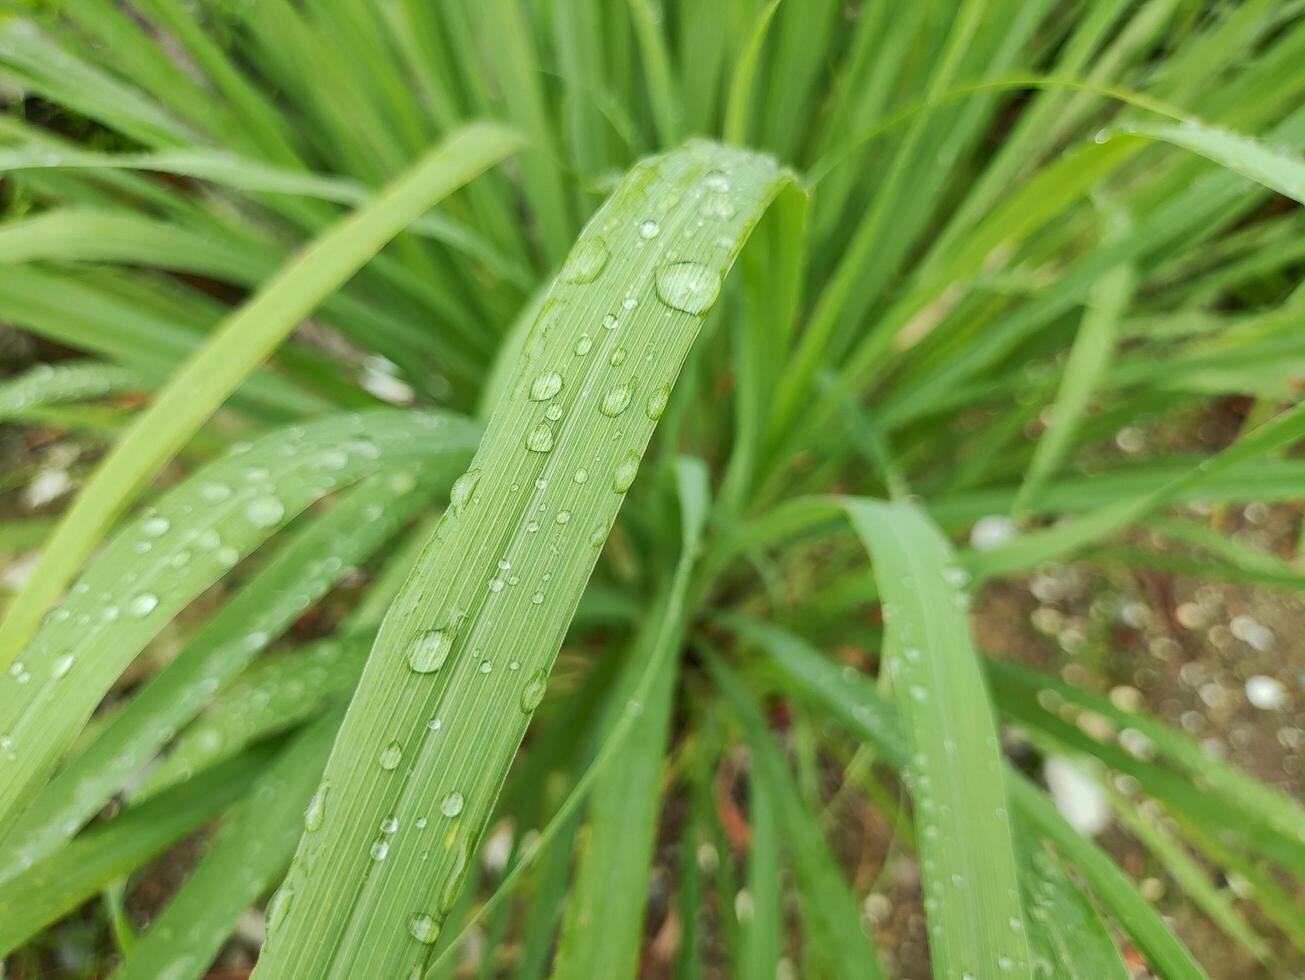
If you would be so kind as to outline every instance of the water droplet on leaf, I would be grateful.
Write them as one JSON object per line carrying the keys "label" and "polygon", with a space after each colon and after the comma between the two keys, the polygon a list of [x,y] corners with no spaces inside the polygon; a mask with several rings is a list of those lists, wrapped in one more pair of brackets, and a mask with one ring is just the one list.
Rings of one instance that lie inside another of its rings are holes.
{"label": "water droplet on leaf", "polygon": [[632,398],[632,390],[629,384],[612,388],[604,397],[600,405],[600,410],[603,415],[614,418],[622,414],[628,407]]}
{"label": "water droplet on leaf", "polygon": [[268,495],[257,497],[247,505],[244,512],[247,520],[257,528],[267,528],[275,525],[285,516],[285,509],[282,503],[275,497]]}
{"label": "water droplet on leaf", "polygon": [[694,262],[679,262],[662,266],[656,271],[655,284],[658,298],[669,307],[695,316],[704,314],[716,301],[721,287],[721,277],[718,271]]}
{"label": "water droplet on leaf", "polygon": [[407,656],[408,665],[415,672],[424,674],[437,671],[446,661],[452,646],[453,639],[452,630],[445,628],[423,632],[413,641]]}
{"label": "water droplet on leaf", "polygon": [[540,453],[548,453],[554,446],[554,437],[551,428],[544,423],[540,423],[526,435],[526,446],[530,451]]}
{"label": "water droplet on leaf", "polygon": [[388,771],[391,771],[397,768],[401,761],[403,752],[402,747],[397,741],[392,741],[381,752],[379,758],[379,762],[382,768]]}
{"label": "water droplet on leaf", "polygon": [[418,942],[428,945],[433,944],[438,938],[440,931],[440,926],[430,914],[420,913],[412,916],[409,921],[408,928],[410,933]]}
{"label": "water droplet on leaf", "polygon": [[600,275],[608,260],[610,253],[605,240],[600,237],[581,239],[574,248],[563,265],[560,275],[565,282],[576,284],[591,282]]}
{"label": "water droplet on leaf", "polygon": [[547,673],[543,668],[531,675],[521,692],[520,705],[522,711],[528,714],[533,712],[542,701],[546,689]]}
{"label": "water droplet on leaf", "polygon": [[635,453],[631,451],[618,463],[613,476],[613,487],[616,493],[625,493],[633,483],[637,474],[641,458]]}
{"label": "water droplet on leaf", "polygon": [[453,483],[450,495],[450,504],[455,512],[461,512],[469,502],[480,477],[481,469],[469,469]]}
{"label": "water droplet on leaf", "polygon": [[554,371],[539,375],[532,383],[529,393],[529,398],[534,401],[546,401],[554,397],[561,389],[563,385],[562,375]]}

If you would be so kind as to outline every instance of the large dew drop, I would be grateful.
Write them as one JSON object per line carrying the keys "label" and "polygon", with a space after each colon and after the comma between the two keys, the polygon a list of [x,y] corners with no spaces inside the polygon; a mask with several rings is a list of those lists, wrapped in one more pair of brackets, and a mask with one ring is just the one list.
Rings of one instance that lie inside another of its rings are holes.
{"label": "large dew drop", "polygon": [[267,528],[276,525],[285,515],[284,505],[275,497],[268,495],[263,495],[255,498],[247,505],[244,512],[247,520],[257,528]]}
{"label": "large dew drop", "polygon": [[625,493],[633,483],[637,474],[641,458],[635,453],[631,451],[618,463],[613,476],[613,487],[616,493]]}
{"label": "large dew drop", "polygon": [[323,783],[318,789],[309,802],[304,812],[304,826],[307,831],[315,831],[321,826],[325,813],[326,796],[328,787]]}
{"label": "large dew drop", "polygon": [[450,792],[443,800],[441,804],[441,812],[446,817],[452,818],[457,816],[462,812],[464,805],[464,799],[461,793],[455,792]]}
{"label": "large dew drop", "polygon": [[546,689],[547,677],[547,671],[541,668],[530,677],[522,691],[520,699],[520,706],[523,713],[530,714],[537,708],[542,701]]}
{"label": "large dew drop", "polygon": [[428,945],[433,944],[438,938],[440,931],[440,925],[431,915],[424,913],[418,913],[411,917],[408,924],[409,933],[420,943]]}
{"label": "large dew drop", "polygon": [[391,771],[397,768],[401,761],[403,752],[402,747],[397,741],[391,741],[381,752],[379,758],[379,762],[382,768],[388,771]]}
{"label": "large dew drop", "polygon": [[576,284],[592,282],[600,275],[608,260],[610,252],[605,241],[600,236],[581,240],[572,251],[563,265],[560,275],[565,282]]}
{"label": "large dew drop", "polygon": [[455,512],[460,512],[469,503],[480,477],[481,472],[478,468],[468,470],[453,483],[450,495],[450,505]]}
{"label": "large dew drop", "polygon": [[409,649],[407,656],[408,665],[414,672],[425,674],[439,670],[446,661],[452,646],[453,638],[451,629],[443,628],[425,632],[416,637]]}
{"label": "large dew drop", "polygon": [[548,453],[554,446],[554,437],[551,428],[544,423],[540,423],[528,433],[525,440],[527,449],[537,453]]}
{"label": "large dew drop", "polygon": [[632,389],[627,383],[613,388],[606,393],[600,405],[600,410],[603,415],[614,418],[622,414],[628,407],[632,398]]}
{"label": "large dew drop", "polygon": [[716,301],[721,287],[721,277],[718,271],[695,262],[679,262],[664,265],[657,269],[655,279],[656,292],[660,300],[669,307],[695,316],[704,314]]}
{"label": "large dew drop", "polygon": [[554,371],[539,375],[532,383],[529,393],[529,398],[534,401],[546,401],[556,396],[563,386],[563,380],[561,375]]}

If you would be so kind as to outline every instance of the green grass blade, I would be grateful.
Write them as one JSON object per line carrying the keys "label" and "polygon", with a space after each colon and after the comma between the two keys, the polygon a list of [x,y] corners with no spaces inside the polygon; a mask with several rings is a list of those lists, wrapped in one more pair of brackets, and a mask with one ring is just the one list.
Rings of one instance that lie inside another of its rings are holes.
{"label": "green grass blade", "polygon": [[1031,975],[995,722],[969,632],[957,566],[945,540],[922,513],[910,505],[889,505],[866,500],[847,500],[847,514],[875,562],[875,573],[884,605],[890,655],[888,672],[911,753],[905,777],[913,798],[929,920],[930,944],[935,972],[944,977]]}
{"label": "green grass blade", "polygon": [[240,446],[159,499],[155,506],[116,535],[84,572],[64,603],[54,610],[0,685],[0,727],[7,778],[0,786],[0,829],[6,834],[110,686],[132,659],[191,599],[213,583],[290,519],[326,494],[373,473],[384,463],[427,461],[446,453],[448,468],[467,458],[478,429],[460,418],[388,410],[322,421],[271,435],[251,446]]}
{"label": "green grass blade", "polygon": [[1126,127],[1125,132],[1185,148],[1263,185],[1299,203],[1305,204],[1305,161],[1288,148],[1272,145],[1235,132],[1206,125],[1194,120],[1189,120],[1176,124],[1134,124]]}
{"label": "green grass blade", "polygon": [[48,405],[97,399],[110,395],[140,390],[145,387],[140,375],[131,369],[95,361],[64,361],[56,365],[41,364],[0,384],[0,419],[14,418],[33,409]]}
{"label": "green grass blade", "polygon": [[1230,446],[1149,492],[1121,501],[1104,505],[1084,515],[1064,521],[1047,529],[1023,535],[1002,546],[969,555],[966,564],[977,579],[1012,573],[1052,559],[1065,556],[1174,502],[1191,490],[1293,443],[1305,436],[1305,402],[1284,411],[1240,438]]}
{"label": "green grass blade", "polygon": [[352,275],[386,243],[432,205],[517,149],[520,139],[506,130],[483,124],[458,131],[382,192],[373,202],[325,232],[260,289],[258,293],[229,318],[177,372],[101,464],[59,526],[27,584],[7,610],[0,628],[0,664],[9,664],[113,521],[243,380],[279,345],[296,324]]}
{"label": "green grass blade", "polygon": [[[333,800],[319,829],[304,837],[287,885],[293,897],[282,926],[271,934],[258,970],[263,976],[402,975],[426,962],[439,926],[457,899],[499,787],[543,688],[557,648],[687,351],[748,233],[790,179],[768,158],[704,143],[692,144],[637,167],[586,228],[546,300],[509,391],[496,409],[471,470],[455,485],[454,504],[386,619],[324,776]],[[390,814],[414,829],[391,840],[383,861],[374,857],[376,826]],[[730,208],[703,215],[701,194],[727,194]]]}
{"label": "green grass blade", "polygon": [[1061,861],[1046,849],[1029,830],[1017,821],[1016,846],[1021,865],[1023,893],[1035,976],[1050,976],[1067,980],[1128,980],[1129,975],[1105,923],[1087,894],[1073,883]]}
{"label": "green grass blade", "polygon": [[593,789],[587,839],[568,901],[568,914],[560,937],[554,977],[635,977],[643,934],[644,914],[662,786],[662,780],[678,664],[671,652],[681,646],[685,625],[685,600],[708,509],[708,473],[701,461],[685,459],[678,463],[684,542],[675,577],[646,620],[615,696],[618,714],[638,689],[649,663],[657,663],[648,695],[642,699],[619,767],[608,767]]}
{"label": "green grass blade", "polygon": [[724,139],[731,144],[740,145],[747,143],[752,90],[757,66],[770,25],[782,0],[770,0],[760,11],[732,71],[723,130]]}
{"label": "green grass blade", "polygon": [[1114,791],[1108,791],[1112,807],[1123,825],[1163,866],[1172,879],[1217,928],[1252,955],[1262,965],[1272,960],[1269,946],[1237,909],[1234,901],[1210,881],[1206,871],[1190,853],[1172,836],[1162,820],[1145,811],[1133,801]]}
{"label": "green grass blade", "polygon": [[[1189,953],[1123,873],[1106,854],[1072,828],[1038,789],[1007,767],[1004,776],[1012,811],[1018,815],[1017,829],[1028,829],[1049,840],[1086,882],[1117,924],[1135,943],[1162,977],[1192,980],[1206,976]],[[727,619],[728,626],[765,649],[804,698],[831,711],[838,722],[869,742],[885,761],[901,771],[907,766],[908,748],[893,704],[881,697],[870,678],[852,676],[800,639],[773,626],[740,617]],[[1074,942],[1070,932],[1054,938],[1054,943],[1067,948]],[[1048,930],[1060,930],[1062,923],[1055,919],[1041,919],[1041,925]]]}
{"label": "green grass blade", "polygon": [[1085,313],[1067,361],[1061,386],[1053,403],[1045,432],[1039,440],[1013,507],[1016,514],[1031,509],[1047,479],[1056,472],[1071,447],[1081,417],[1086,413],[1090,399],[1104,375],[1116,342],[1118,320],[1126,306],[1133,284],[1134,274],[1125,264],[1108,272],[1088,294]]}

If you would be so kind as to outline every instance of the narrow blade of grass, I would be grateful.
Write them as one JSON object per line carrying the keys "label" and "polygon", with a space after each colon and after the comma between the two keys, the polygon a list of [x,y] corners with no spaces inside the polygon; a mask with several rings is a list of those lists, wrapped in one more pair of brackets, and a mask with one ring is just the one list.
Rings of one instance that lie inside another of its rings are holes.
{"label": "narrow blade of grass", "polygon": [[761,784],[760,792],[754,787],[754,806],[770,804],[776,806],[786,845],[794,861],[803,898],[803,919],[808,931],[807,940],[814,961],[822,964],[822,975],[847,979],[883,977],[874,947],[861,928],[859,904],[849,888],[816,820],[802,803],[802,796],[768,730],[757,704],[734,674],[714,656],[707,662],[717,686],[745,728],[752,755],[753,778]]}
{"label": "narrow blade of grass", "polygon": [[621,711],[637,690],[649,662],[659,663],[648,696],[638,702],[638,713],[619,767],[608,768],[593,789],[587,839],[568,900],[568,913],[559,941],[555,977],[607,977],[616,980],[635,977],[643,936],[644,914],[662,786],[666,749],[678,663],[660,647],[680,648],[685,626],[685,596],[700,544],[708,506],[708,474],[701,461],[684,459],[678,465],[683,527],[681,558],[674,578],[646,621],[647,626],[637,641],[614,700]]}
{"label": "narrow blade of grass", "polygon": [[[470,471],[455,486],[453,505],[386,619],[323,779],[333,800],[319,829],[305,836],[285,886],[292,897],[284,921],[271,934],[258,968],[261,975],[403,975],[425,964],[441,924],[457,900],[499,787],[535,707],[576,604],[703,316],[717,299],[723,277],[770,200],[791,182],[772,160],[706,143],[694,143],[637,167],[585,229],[547,298],[509,390],[498,405]],[[376,826],[391,814],[413,829],[377,848]]]}
{"label": "narrow blade of grass", "polygon": [[875,562],[875,574],[884,606],[889,650],[888,672],[911,751],[905,777],[913,796],[934,968],[942,976],[999,977],[1004,974],[1027,975],[1030,969],[996,726],[980,666],[971,641],[958,568],[946,542],[922,513],[910,505],[892,505],[858,499],[845,502],[849,517]]}

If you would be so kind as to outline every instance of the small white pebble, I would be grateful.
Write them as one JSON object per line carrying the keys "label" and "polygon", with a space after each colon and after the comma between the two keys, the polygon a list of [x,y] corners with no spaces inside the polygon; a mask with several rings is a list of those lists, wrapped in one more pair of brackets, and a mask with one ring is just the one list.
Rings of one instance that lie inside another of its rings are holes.
{"label": "small white pebble", "polygon": [[1070,759],[1060,756],[1049,756],[1044,763],[1044,775],[1054,803],[1057,809],[1074,828],[1086,836],[1093,837],[1102,832],[1110,823],[1110,809],[1105,793],[1100,784]]}
{"label": "small white pebble", "polygon": [[970,532],[969,543],[975,550],[989,550],[1006,543],[1014,537],[1017,529],[1013,521],[1005,515],[988,515],[975,522]]}
{"label": "small white pebble", "polygon": [[1245,681],[1245,694],[1248,702],[1253,706],[1262,710],[1276,710],[1284,706],[1286,702],[1286,690],[1283,684],[1274,678],[1263,675],[1254,675]]}

